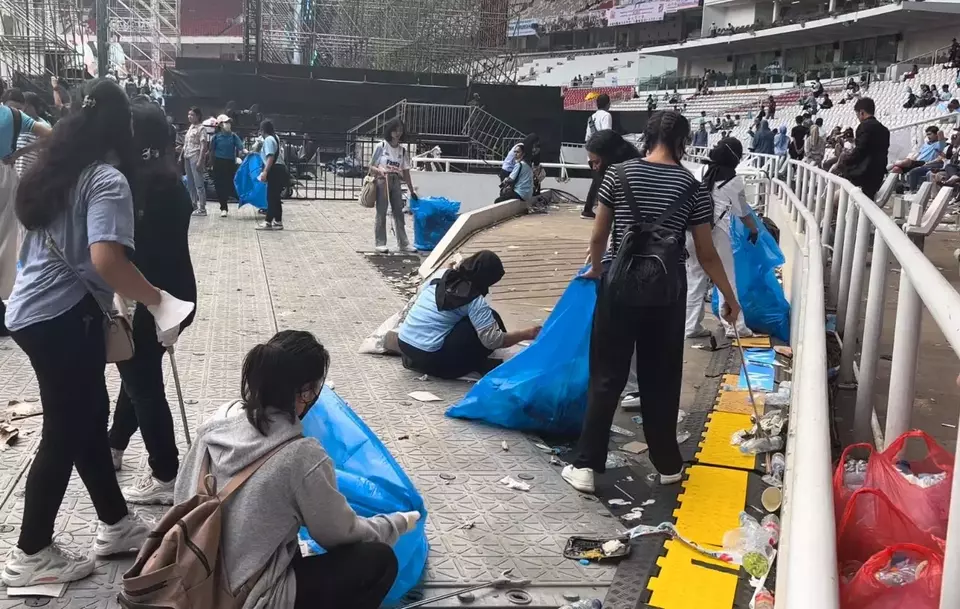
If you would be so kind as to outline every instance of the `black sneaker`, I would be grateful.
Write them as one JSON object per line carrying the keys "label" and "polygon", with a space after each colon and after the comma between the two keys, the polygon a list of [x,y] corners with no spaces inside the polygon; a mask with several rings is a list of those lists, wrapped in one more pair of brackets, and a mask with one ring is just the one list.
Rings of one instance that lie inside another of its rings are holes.
{"label": "black sneaker", "polygon": [[591,220],[596,218],[596,214],[592,211],[586,212],[587,211],[580,213],[580,218],[583,219],[591,219]]}

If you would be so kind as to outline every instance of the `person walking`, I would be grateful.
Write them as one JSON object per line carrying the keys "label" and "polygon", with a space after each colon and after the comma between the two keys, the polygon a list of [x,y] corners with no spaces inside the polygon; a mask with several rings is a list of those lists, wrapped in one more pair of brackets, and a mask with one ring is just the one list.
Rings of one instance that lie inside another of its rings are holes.
{"label": "person walking", "polygon": [[135,164],[129,100],[120,86],[103,78],[88,83],[70,115],[60,120],[38,162],[27,171],[17,193],[16,215],[28,231],[20,255],[21,266],[4,318],[15,342],[26,353],[37,378],[43,411],[42,435],[26,480],[22,522],[18,541],[7,557],[1,580],[10,587],[69,582],[84,578],[94,571],[95,563],[92,557],[73,553],[53,540],[54,524],[74,467],[91,497],[98,519],[93,552],[100,558],[138,550],[151,528],[128,510],[112,465],[107,435],[110,402],[104,377],[108,346],[105,319],[115,292],[145,305],[156,319],[165,319],[160,338],[173,334],[192,308],[147,282],[127,256],[134,248],[134,206],[127,178]]}
{"label": "person walking", "polygon": [[203,217],[207,215],[206,204],[205,174],[204,170],[208,153],[209,139],[206,128],[202,123],[202,112],[199,107],[192,107],[188,113],[188,119],[190,126],[185,134],[182,153],[182,158],[188,191],[189,191],[194,210],[194,215]]}
{"label": "person walking", "polygon": [[[176,166],[174,151],[162,109],[151,101],[143,100],[132,103],[134,150],[139,151],[134,168],[133,189],[134,196],[136,248],[133,260],[148,282],[178,298],[196,305],[197,287],[188,244],[188,235],[192,206]],[[137,304],[132,321],[135,350],[132,359],[116,363],[122,381],[111,428],[108,433],[114,469],[121,470],[124,454],[135,431],[139,428],[148,454],[149,472],[137,479],[133,486],[122,489],[128,503],[172,505],[174,484],[179,464],[173,421],[166,397],[163,373],[163,359],[167,349],[173,347],[177,336],[166,336],[162,343],[157,334],[155,319],[145,306]],[[193,321],[193,313],[180,324],[180,333]]]}
{"label": "person walking", "polygon": [[370,174],[375,177],[377,197],[375,211],[375,250],[379,253],[387,253],[387,213],[389,205],[393,219],[398,248],[404,252],[416,252],[416,248],[410,244],[405,227],[401,181],[407,185],[410,198],[415,201],[418,197],[411,178],[409,153],[401,144],[406,132],[403,122],[399,119],[393,119],[384,126],[383,139],[374,149],[370,165]]}
{"label": "person walking", "polygon": [[596,204],[598,192],[608,168],[631,159],[640,158],[641,154],[634,145],[628,142],[619,134],[611,130],[604,130],[594,135],[586,144],[588,162],[592,170],[593,177],[591,185],[587,195],[581,218],[593,220],[596,216],[593,210]]}
{"label": "person walking", "polygon": [[596,104],[597,110],[588,118],[586,130],[585,142],[589,140],[593,135],[600,131],[613,129],[613,121],[611,113],[609,111],[611,101],[608,95],[604,93],[596,97]]}
{"label": "person walking", "polygon": [[[751,240],[755,242],[759,233],[746,200],[744,180],[736,173],[744,152],[741,143],[737,138],[729,137],[720,141],[708,154],[709,163],[702,181],[713,199],[713,242],[734,295],[737,295],[735,268],[730,234],[732,217],[739,218],[750,231]],[[704,317],[704,299],[711,284],[706,272],[698,260],[692,234],[688,232],[686,237],[688,257],[686,261],[687,291],[687,303],[685,333],[686,338],[701,338],[711,335],[702,325]],[[732,323],[720,319],[727,337],[732,338],[736,336],[747,337],[754,335],[747,327],[741,312],[736,321],[736,331]],[[719,304],[722,308],[725,298],[721,292],[719,296]]]}
{"label": "person walking", "polygon": [[263,144],[261,148],[261,154],[264,164],[264,168],[258,178],[260,182],[267,184],[267,208],[265,222],[257,225],[257,230],[284,230],[283,219],[282,197],[283,189],[289,185],[289,175],[286,168],[282,147],[272,122],[268,120],[263,120],[260,128]]}
{"label": "person walking", "polygon": [[[600,188],[598,210],[590,243],[590,267],[583,277],[601,279],[591,338],[588,404],[575,460],[562,470],[562,477],[580,492],[594,492],[594,475],[605,471],[611,424],[627,380],[632,356],[635,351],[644,433],[654,467],[659,472],[661,484],[677,483],[682,479],[683,463],[676,435],[683,367],[686,276],[683,266],[686,255],[683,245],[685,232],[691,229],[699,262],[727,299],[720,315],[734,323],[741,310],[713,243],[711,231],[712,205],[709,192],[681,163],[690,133],[689,121],[677,111],[660,111],[650,117],[645,131],[648,154],[644,159],[632,159],[609,169]],[[665,268],[658,284],[662,291],[642,293],[643,297],[660,304],[635,306],[624,303],[612,293],[608,269],[628,234],[637,238],[634,227],[641,223],[656,223],[670,235],[670,247],[676,252],[677,268]]]}
{"label": "person walking", "polygon": [[244,147],[243,142],[237,134],[232,131],[232,119],[226,115],[221,115],[217,117],[218,123],[217,131],[211,141],[211,148],[213,155],[213,170],[215,186],[220,207],[220,216],[225,218],[228,214],[228,203],[229,197],[234,190],[233,181],[237,167],[236,158],[244,154]]}

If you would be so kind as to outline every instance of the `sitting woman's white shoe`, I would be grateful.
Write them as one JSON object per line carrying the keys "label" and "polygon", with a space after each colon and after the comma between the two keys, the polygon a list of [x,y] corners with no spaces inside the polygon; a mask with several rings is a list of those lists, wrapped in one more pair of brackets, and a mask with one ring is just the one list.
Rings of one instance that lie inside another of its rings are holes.
{"label": "sitting woman's white shoe", "polygon": [[585,493],[595,493],[594,472],[591,468],[577,468],[572,465],[566,465],[563,469],[561,473],[562,478],[578,491]]}

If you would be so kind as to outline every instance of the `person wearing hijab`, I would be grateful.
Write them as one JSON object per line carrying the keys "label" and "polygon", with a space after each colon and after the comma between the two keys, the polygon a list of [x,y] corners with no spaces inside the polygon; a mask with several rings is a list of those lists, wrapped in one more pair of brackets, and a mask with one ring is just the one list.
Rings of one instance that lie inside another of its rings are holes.
{"label": "person wearing hijab", "polygon": [[458,265],[434,275],[417,297],[399,330],[399,344],[404,367],[443,379],[455,379],[475,371],[487,372],[486,359],[498,348],[513,346],[522,341],[535,339],[539,334],[540,326],[508,332],[499,316],[485,300],[490,287],[498,283],[505,273],[501,260],[493,251],[483,250],[465,259]]}
{"label": "person wearing hijab", "polygon": [[752,145],[752,152],[759,154],[767,154],[772,155],[775,153],[774,140],[774,135],[770,128],[767,120],[762,120],[756,133],[755,133]]}
{"label": "person wearing hijab", "polygon": [[804,143],[804,161],[818,167],[820,166],[824,159],[826,148],[826,142],[825,138],[821,136],[819,126],[813,125]]}
{"label": "person wearing hijab", "polygon": [[[750,240],[755,243],[759,232],[750,208],[746,201],[744,181],[736,172],[743,155],[742,144],[737,138],[729,137],[720,141],[709,153],[709,163],[702,180],[713,198],[714,222],[712,233],[713,241],[734,294],[737,294],[734,259],[730,235],[732,216],[737,216],[750,231]],[[704,298],[710,285],[710,281],[696,254],[692,233],[686,232],[688,257],[686,263],[687,285],[687,303],[685,333],[686,338],[703,338],[711,334],[702,325],[704,317]],[[745,322],[741,311],[736,320],[736,333],[732,324],[721,319],[727,337],[734,338],[737,331],[741,337],[753,335]],[[722,310],[725,299],[720,293],[719,305]]]}
{"label": "person wearing hijab", "polygon": [[789,142],[789,137],[787,133],[787,129],[785,125],[781,125],[775,137],[774,144],[774,153],[779,157],[784,157],[788,154]]}

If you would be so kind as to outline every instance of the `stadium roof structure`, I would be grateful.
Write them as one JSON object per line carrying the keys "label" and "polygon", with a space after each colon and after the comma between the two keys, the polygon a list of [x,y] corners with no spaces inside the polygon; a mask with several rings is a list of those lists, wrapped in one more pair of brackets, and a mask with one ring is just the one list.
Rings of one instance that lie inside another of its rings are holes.
{"label": "stadium roof structure", "polygon": [[512,7],[506,0],[245,0],[244,54],[247,60],[273,63],[390,70],[426,73],[467,74],[471,80],[483,82],[510,82],[513,58],[507,47],[507,25]]}
{"label": "stadium roof structure", "polygon": [[934,28],[943,28],[945,16],[960,24],[960,2],[928,2],[904,2],[811,20],[804,23],[797,23],[747,32],[689,40],[676,44],[652,46],[641,49],[641,53],[652,55],[672,56],[682,60],[727,54],[737,54],[784,48],[800,47],[832,42],[852,38],[854,28],[862,35],[885,35]]}

